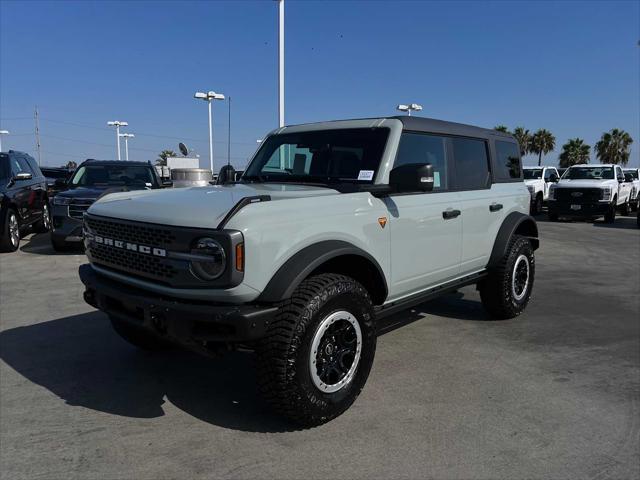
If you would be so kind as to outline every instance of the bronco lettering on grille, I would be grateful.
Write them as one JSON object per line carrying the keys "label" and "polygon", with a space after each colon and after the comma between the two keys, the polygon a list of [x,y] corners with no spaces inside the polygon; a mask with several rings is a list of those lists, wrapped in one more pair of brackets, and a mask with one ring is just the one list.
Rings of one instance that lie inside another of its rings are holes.
{"label": "bronco lettering on grille", "polygon": [[133,251],[143,254],[161,257],[166,257],[167,253],[165,249],[136,244],[129,242],[125,242],[97,235],[93,235],[92,238],[96,243],[115,248]]}

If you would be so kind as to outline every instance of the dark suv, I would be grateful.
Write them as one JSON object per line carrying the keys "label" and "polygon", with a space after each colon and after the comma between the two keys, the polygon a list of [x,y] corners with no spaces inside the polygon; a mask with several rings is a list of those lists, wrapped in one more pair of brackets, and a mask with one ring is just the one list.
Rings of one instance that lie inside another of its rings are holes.
{"label": "dark suv", "polygon": [[73,247],[81,247],[83,238],[82,225],[83,215],[90,205],[99,198],[109,193],[133,190],[156,189],[171,185],[171,182],[162,183],[153,165],[149,162],[86,160],[77,168],[68,181],[59,178],[55,185],[63,190],[52,198],[52,206],[53,228],[51,232],[51,241],[53,248],[57,251],[63,251]]}
{"label": "dark suv", "polygon": [[28,227],[33,227],[36,232],[45,232],[49,230],[50,220],[46,181],[35,160],[26,153],[10,150],[6,152],[0,152],[0,251],[9,252],[18,250],[21,233]]}

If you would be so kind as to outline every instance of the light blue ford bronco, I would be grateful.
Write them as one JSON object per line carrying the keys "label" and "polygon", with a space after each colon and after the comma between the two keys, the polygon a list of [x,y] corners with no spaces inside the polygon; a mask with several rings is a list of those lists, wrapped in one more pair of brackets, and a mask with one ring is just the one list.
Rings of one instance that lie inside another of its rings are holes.
{"label": "light blue ford bronco", "polygon": [[254,155],[240,180],[207,187],[114,193],[95,202],[84,216],[84,238],[89,264],[79,267],[87,302],[108,315],[116,332],[129,342],[144,349],[158,350],[175,343],[206,354],[237,346],[255,350],[261,392],[279,413],[305,426],[318,425],[339,416],[355,401],[369,375],[383,318],[466,285],[475,284],[491,319],[513,318],[525,309],[532,291],[535,269],[534,252],[539,246],[537,225],[529,213],[530,195],[524,183],[518,144],[512,136],[492,130],[418,117],[395,117],[338,121],[284,127],[271,132]]}

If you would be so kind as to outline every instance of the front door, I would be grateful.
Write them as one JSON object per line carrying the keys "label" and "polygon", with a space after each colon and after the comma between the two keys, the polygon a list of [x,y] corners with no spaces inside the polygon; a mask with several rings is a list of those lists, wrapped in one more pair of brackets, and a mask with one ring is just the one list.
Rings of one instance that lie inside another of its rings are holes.
{"label": "front door", "polygon": [[447,138],[438,135],[404,132],[402,136],[394,166],[411,163],[431,163],[434,171],[434,188],[432,192],[423,193],[391,195],[384,200],[387,207],[391,241],[391,282],[389,296],[390,300],[397,299],[442,283],[459,276],[460,268],[462,233],[462,221],[458,211],[459,194],[450,190],[449,166],[447,160]]}

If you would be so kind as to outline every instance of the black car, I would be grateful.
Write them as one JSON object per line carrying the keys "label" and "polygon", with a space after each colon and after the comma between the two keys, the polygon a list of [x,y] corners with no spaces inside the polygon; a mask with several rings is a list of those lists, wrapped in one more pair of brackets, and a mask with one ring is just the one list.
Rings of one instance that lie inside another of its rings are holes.
{"label": "black car", "polygon": [[81,247],[83,238],[82,223],[84,212],[99,198],[110,193],[134,190],[155,189],[171,186],[171,182],[161,182],[153,165],[149,162],[87,160],[78,166],[68,181],[60,180],[56,182],[57,186],[64,189],[52,199],[52,218],[53,228],[51,232],[51,242],[54,249],[58,251],[64,251],[73,247]]}
{"label": "black car", "polygon": [[21,234],[26,228],[32,228],[37,232],[45,232],[49,230],[51,224],[49,210],[46,181],[34,158],[23,152],[10,150],[6,152],[0,152],[0,251],[9,252],[18,250]]}
{"label": "black car", "polygon": [[63,167],[41,167],[41,170],[46,179],[47,184],[47,188],[48,198],[50,199],[62,190],[62,184],[57,180],[61,179],[65,181],[68,179],[72,172],[67,168]]}

